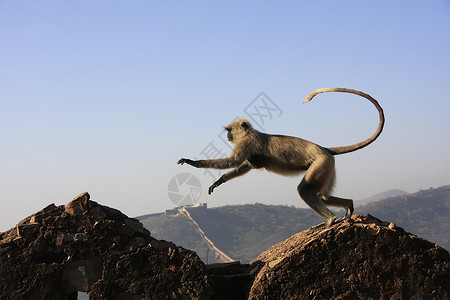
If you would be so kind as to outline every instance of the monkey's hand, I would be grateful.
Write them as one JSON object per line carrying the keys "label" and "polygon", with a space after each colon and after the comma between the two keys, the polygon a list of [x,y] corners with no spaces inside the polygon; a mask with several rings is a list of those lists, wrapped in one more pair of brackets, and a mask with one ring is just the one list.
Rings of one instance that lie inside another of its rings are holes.
{"label": "monkey's hand", "polygon": [[191,160],[191,159],[182,158],[176,163],[179,164],[184,165],[182,164],[186,163],[192,166],[197,167],[198,167],[198,161]]}
{"label": "monkey's hand", "polygon": [[225,182],[222,178],[222,177],[220,178],[210,186],[208,190],[208,194],[212,194],[213,190],[220,185]]}

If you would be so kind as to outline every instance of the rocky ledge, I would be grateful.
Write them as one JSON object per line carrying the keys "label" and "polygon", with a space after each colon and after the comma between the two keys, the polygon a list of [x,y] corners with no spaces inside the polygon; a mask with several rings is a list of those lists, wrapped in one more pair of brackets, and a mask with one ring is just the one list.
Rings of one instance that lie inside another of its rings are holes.
{"label": "rocky ledge", "polygon": [[172,243],[154,239],[138,220],[130,218],[115,209],[100,205],[92,200],[87,192],[78,196],[66,206],[56,206],[52,204],[18,223],[16,227],[0,234],[0,299],[77,299],[78,292],[88,292],[89,299],[208,299],[212,292],[211,285],[208,279],[206,267],[194,252],[178,247]]}
{"label": "rocky ledge", "polygon": [[450,253],[439,246],[408,233],[393,223],[383,222],[371,216],[353,215],[349,220],[337,222],[327,229],[317,227],[301,232],[270,248],[257,257],[251,264],[255,278],[248,299],[450,299]]}

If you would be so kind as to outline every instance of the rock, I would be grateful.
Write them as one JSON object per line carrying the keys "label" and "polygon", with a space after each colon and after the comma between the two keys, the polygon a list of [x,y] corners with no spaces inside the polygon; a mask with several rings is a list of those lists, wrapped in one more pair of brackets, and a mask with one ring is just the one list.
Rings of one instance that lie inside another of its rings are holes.
{"label": "rock", "polygon": [[233,262],[211,264],[207,266],[210,276],[214,282],[214,299],[223,300],[233,299],[234,300],[247,299],[249,290],[253,281],[254,277],[248,264],[241,264],[238,260]]}
{"label": "rock", "polygon": [[40,227],[38,223],[29,223],[27,224],[19,224],[16,226],[17,230],[17,236],[20,237],[26,237],[35,235],[39,230]]}
{"label": "rock", "polygon": [[84,259],[73,261],[67,264],[63,271],[62,275],[62,279],[66,293],[69,294],[80,291],[85,292],[89,292],[93,284],[98,281],[101,277],[102,265],[101,267],[102,258],[93,256],[88,259]]}
{"label": "rock", "polygon": [[91,200],[88,193],[83,193],[64,206],[56,206],[52,204],[18,223],[16,227],[0,234],[0,299],[76,299],[78,292],[87,292],[89,299],[181,299],[206,299],[212,295],[212,285],[205,266],[194,252],[178,247],[173,243],[155,240],[138,220],[129,218],[118,210],[101,205]]}
{"label": "rock", "polygon": [[59,233],[59,234],[56,239],[56,245],[58,246],[62,246],[65,244],[67,244],[73,242],[82,242],[87,241],[87,237],[86,233]]}
{"label": "rock", "polygon": [[98,220],[107,218],[107,217],[106,213],[102,210],[101,206],[98,206],[91,209],[90,212],[94,217],[94,218]]}
{"label": "rock", "polygon": [[154,249],[162,251],[162,250],[172,248],[176,248],[176,246],[174,243],[163,240],[157,241],[159,240],[152,240],[150,244]]}
{"label": "rock", "polygon": [[450,255],[445,249],[406,232],[392,223],[381,221],[372,216],[353,215],[350,220],[337,222],[327,229],[314,228],[301,232],[270,248],[257,257],[251,264],[252,268],[258,268],[248,299],[421,299],[450,299]]}
{"label": "rock", "polygon": [[70,202],[66,205],[65,210],[65,211],[71,215],[75,215],[80,214],[88,210],[89,206],[90,195],[86,192],[77,196]]}
{"label": "rock", "polygon": [[55,215],[59,214],[59,210],[58,209],[55,205],[54,202],[43,209],[36,213],[32,215],[30,219],[30,223],[38,223],[40,224],[44,218],[51,215]]}
{"label": "rock", "polygon": [[383,222],[372,216],[353,215],[351,219],[337,222],[327,229],[317,226],[297,234],[263,252],[249,265],[242,265],[238,262],[205,266],[195,253],[166,240],[155,240],[137,219],[129,218],[118,210],[101,205],[91,200],[88,193],[83,193],[63,207],[52,204],[19,222],[14,228],[0,234],[0,299],[77,299],[78,292],[85,292],[92,299],[303,299],[450,299],[450,255],[445,249],[408,233],[391,222]]}

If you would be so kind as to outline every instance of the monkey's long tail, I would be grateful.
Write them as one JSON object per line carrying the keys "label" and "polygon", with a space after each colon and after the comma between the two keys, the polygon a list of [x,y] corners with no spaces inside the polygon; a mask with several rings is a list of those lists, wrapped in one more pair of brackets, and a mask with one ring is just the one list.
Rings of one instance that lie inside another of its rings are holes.
{"label": "monkey's long tail", "polygon": [[362,142],[347,146],[327,148],[331,154],[335,155],[347,153],[355,151],[365,147],[377,139],[382,132],[385,120],[383,110],[377,101],[369,95],[360,91],[344,88],[321,88],[313,91],[307,96],[303,102],[304,103],[311,101],[315,96],[321,93],[330,92],[339,92],[350,93],[358,95],[367,99],[376,107],[379,113],[379,117],[380,119],[377,130],[375,132],[372,136]]}

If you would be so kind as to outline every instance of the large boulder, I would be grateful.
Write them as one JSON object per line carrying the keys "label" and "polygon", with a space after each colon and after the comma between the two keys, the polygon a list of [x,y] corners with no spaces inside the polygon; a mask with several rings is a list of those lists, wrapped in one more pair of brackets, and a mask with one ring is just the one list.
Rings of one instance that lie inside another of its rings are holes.
{"label": "large boulder", "polygon": [[408,233],[393,223],[383,222],[371,216],[353,215],[350,220],[338,222],[326,229],[317,227],[301,232],[270,248],[257,257],[251,264],[256,277],[251,288],[249,299],[450,299],[450,257],[449,252],[439,246]]}
{"label": "large boulder", "polygon": [[178,247],[172,243],[152,238],[149,231],[136,219],[129,218],[118,210],[101,205],[91,200],[88,192],[78,196],[66,206],[57,206],[53,204],[19,222],[16,227],[0,234],[0,299],[77,299],[78,292],[87,292],[90,299],[206,299],[211,296],[212,290],[205,266],[194,252]]}

